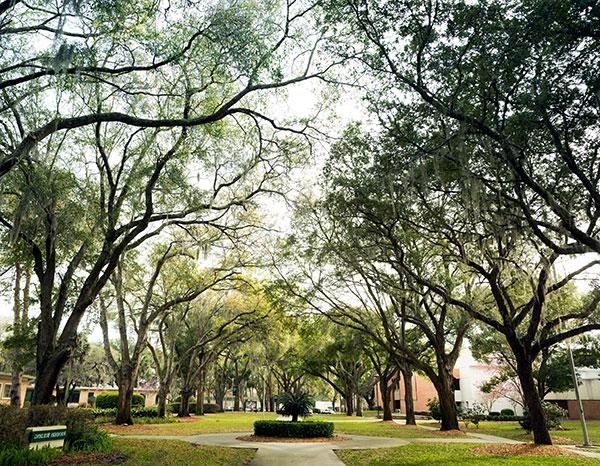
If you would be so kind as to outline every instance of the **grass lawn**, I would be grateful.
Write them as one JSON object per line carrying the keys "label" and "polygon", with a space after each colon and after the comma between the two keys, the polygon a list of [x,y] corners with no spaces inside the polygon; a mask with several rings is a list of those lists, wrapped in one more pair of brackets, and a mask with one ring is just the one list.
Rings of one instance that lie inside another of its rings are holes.
{"label": "grass lawn", "polygon": [[253,431],[253,423],[257,420],[261,420],[276,419],[277,415],[273,413],[225,413],[208,414],[203,416],[193,416],[179,420],[175,423],[163,424],[141,424],[130,426],[117,426],[109,424],[102,425],[103,429],[111,433],[122,435],[180,435],[184,436],[208,433],[242,432],[249,432]]}
{"label": "grass lawn", "polygon": [[[125,466],[169,466],[173,465],[184,466],[240,466],[248,464],[255,455],[255,451],[251,449],[242,449],[211,446],[194,446],[185,442],[177,441],[155,440],[115,439],[115,448],[125,454],[129,458],[123,463],[119,463]],[[96,466],[93,462],[87,466]]]}
{"label": "grass lawn", "polygon": [[[528,435],[520,426],[517,422],[497,422],[485,421],[480,423],[479,430],[471,424],[468,429],[465,429],[464,423],[460,423],[461,429],[467,432],[495,435],[522,441],[532,440],[532,435]],[[582,443],[583,439],[580,422],[576,420],[566,420],[561,423],[565,430],[552,430],[551,434],[556,444],[565,444]],[[591,420],[587,422],[588,431],[591,444],[600,445],[600,420]],[[425,422],[421,424],[437,427],[437,423]]]}
{"label": "grass lawn", "polygon": [[501,465],[505,466],[520,465],[550,465],[554,466],[585,465],[600,465],[600,460],[581,457],[574,458],[533,456],[507,457],[488,455],[479,455],[470,451],[476,444],[412,443],[401,447],[384,449],[362,450],[339,450],[335,453],[348,466],[389,466],[400,465],[423,466],[447,464],[458,465]]}
{"label": "grass lawn", "polygon": [[350,434],[372,436],[383,437],[406,438],[434,438],[461,437],[461,433],[444,433],[436,431],[427,430],[416,426],[407,426],[389,422],[378,421],[376,422],[355,423],[345,422],[335,423],[335,432],[342,434]]}

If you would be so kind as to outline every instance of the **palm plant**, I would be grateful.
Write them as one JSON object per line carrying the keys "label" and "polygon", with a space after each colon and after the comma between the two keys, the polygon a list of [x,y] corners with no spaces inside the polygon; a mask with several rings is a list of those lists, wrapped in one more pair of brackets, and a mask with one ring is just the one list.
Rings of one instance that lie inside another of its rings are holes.
{"label": "palm plant", "polygon": [[292,422],[297,422],[299,416],[305,416],[310,414],[310,409],[314,402],[310,395],[306,392],[287,392],[282,395],[281,401],[283,406],[282,413],[292,417]]}

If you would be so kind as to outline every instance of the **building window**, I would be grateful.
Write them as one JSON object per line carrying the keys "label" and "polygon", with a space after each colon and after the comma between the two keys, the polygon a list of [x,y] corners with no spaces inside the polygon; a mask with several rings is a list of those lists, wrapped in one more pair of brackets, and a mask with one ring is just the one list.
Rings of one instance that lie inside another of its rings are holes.
{"label": "building window", "polygon": [[453,389],[456,391],[460,390],[460,379],[458,378],[453,377]]}
{"label": "building window", "polygon": [[10,394],[12,386],[11,384],[5,384],[2,391],[2,397],[5,399],[10,399]]}

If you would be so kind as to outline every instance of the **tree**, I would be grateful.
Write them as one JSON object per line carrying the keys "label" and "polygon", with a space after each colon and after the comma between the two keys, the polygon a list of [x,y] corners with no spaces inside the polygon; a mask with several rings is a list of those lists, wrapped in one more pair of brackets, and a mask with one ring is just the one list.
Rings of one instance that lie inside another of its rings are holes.
{"label": "tree", "polygon": [[[5,1],[0,4],[1,30],[4,54],[0,63],[0,87],[3,91],[2,119],[8,123],[2,127],[2,152],[0,156],[0,177],[23,162],[37,159],[36,147],[54,134],[104,123],[114,125],[123,124],[139,128],[162,128],[195,127],[214,123],[226,118],[246,115],[277,125],[275,121],[245,103],[252,93],[278,89],[308,79],[322,77],[326,69],[314,70],[313,57],[321,38],[312,38],[310,45],[298,51],[298,37],[315,5],[289,2],[262,5],[237,2],[233,4],[190,8],[186,5],[147,5],[142,12],[137,3],[126,0],[86,3],[66,1],[50,5],[43,0],[25,1]],[[116,101],[139,104],[137,110],[127,106],[114,111],[105,108],[93,97],[98,89]],[[197,109],[198,114],[184,114],[182,102],[191,93],[196,98],[210,104]],[[290,69],[284,67],[288,52],[295,49],[301,62]],[[38,118],[29,118],[29,112],[42,108]]]}
{"label": "tree", "polygon": [[[209,288],[229,278],[235,272],[229,271],[209,270],[201,273],[195,266],[186,245],[173,242],[166,245],[157,245],[150,259],[151,268],[145,274],[141,265],[129,257],[120,263],[111,279],[111,283],[117,315],[119,334],[119,361],[115,357],[110,346],[108,323],[108,304],[105,297],[100,297],[100,320],[103,333],[106,357],[113,369],[119,390],[119,401],[115,423],[120,424],[132,424],[131,409],[131,401],[142,355],[146,349],[149,329],[156,321],[177,306],[193,301]],[[129,339],[130,326],[135,329],[136,339]]]}
{"label": "tree", "polygon": [[[272,17],[257,5],[240,8],[225,6],[196,10],[164,9],[158,5],[149,9],[143,19],[155,24],[164,24],[171,34],[157,34],[151,47],[142,36],[124,46],[113,46],[113,33],[96,37],[92,28],[90,57],[75,50],[71,65],[61,71],[58,88],[50,87],[48,101],[63,98],[46,111],[43,98],[20,111],[19,100],[1,110],[18,131],[7,138],[0,168],[5,202],[0,210],[0,224],[27,250],[40,291],[40,324],[37,343],[36,382],[32,403],[48,403],[58,375],[71,354],[81,320],[113,274],[123,254],[159,234],[168,225],[180,224],[183,228],[209,224],[224,229],[231,211],[240,210],[261,193],[276,191],[277,179],[282,176],[303,148],[303,129],[281,134],[286,127],[264,113],[252,94],[276,89],[321,75],[307,56],[301,71],[285,69],[276,65],[307,11],[285,6]],[[94,5],[92,24],[125,24],[120,21],[95,23],[93,18],[122,14],[124,20],[137,15],[137,6],[122,2],[117,10]],[[2,68],[9,76],[37,66],[45,57],[27,57],[15,67]],[[44,65],[39,73],[26,71],[25,80],[36,86],[37,80],[54,79],[55,71]],[[128,48],[141,41],[146,44],[139,47],[140,62],[125,64],[132,59]],[[170,52],[181,35],[190,34],[189,44]],[[25,5],[19,2],[5,6],[11,16]],[[190,169],[207,183],[194,184],[188,175]],[[151,60],[157,50],[164,51],[165,60]],[[162,14],[169,16],[177,10],[172,22],[157,19]],[[62,115],[60,109],[77,109],[76,115]],[[109,50],[107,57],[97,56],[93,50]],[[92,86],[80,76],[91,75]],[[34,52],[37,47],[22,47],[25,52]],[[107,63],[120,63],[114,69]]]}
{"label": "tree", "polygon": [[[532,417],[535,443],[551,444],[530,365],[541,351],[562,339],[598,328],[597,320],[590,318],[596,298],[590,298],[590,306],[568,315],[572,326],[547,338],[556,322],[539,329],[546,294],[560,287],[559,282],[549,284],[550,271],[558,255],[600,251],[597,235],[598,183],[596,156],[597,138],[595,99],[597,84],[594,69],[598,38],[593,21],[583,19],[587,6],[550,1],[470,4],[431,2],[391,3],[345,0],[330,2],[330,17],[346,27],[338,36],[345,49],[352,36],[366,49],[361,63],[383,80],[377,87],[391,90],[369,95],[380,121],[396,136],[395,141],[413,151],[413,165],[418,158],[429,160],[428,170],[414,171],[410,176],[423,182],[439,168],[443,175],[466,181],[461,188],[446,186],[437,193],[454,193],[475,206],[497,206],[467,228],[474,234],[482,224],[488,227],[478,240],[498,233],[509,223],[512,231],[496,243],[503,251],[489,249],[483,254],[499,255],[505,263],[525,254],[534,270],[533,298],[517,311],[513,299],[503,300],[508,287],[497,284],[502,266],[470,262],[492,286],[502,319],[493,321],[479,313],[479,317],[505,335],[519,363],[519,376],[528,409]],[[526,230],[537,238],[531,249],[547,248],[535,260],[532,250],[519,250],[515,240]],[[455,221],[464,224],[466,214],[457,206],[448,210],[446,226]],[[469,241],[463,237],[454,244],[463,254]],[[440,195],[436,209],[446,209],[448,196]],[[517,329],[529,315],[527,331]],[[516,255],[507,258],[507,249]],[[445,233],[446,240],[454,233]]]}

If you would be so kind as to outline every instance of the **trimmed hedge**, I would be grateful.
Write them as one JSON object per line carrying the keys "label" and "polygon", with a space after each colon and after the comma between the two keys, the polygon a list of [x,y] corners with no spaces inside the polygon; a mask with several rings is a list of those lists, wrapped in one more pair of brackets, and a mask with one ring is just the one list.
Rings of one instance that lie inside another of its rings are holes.
{"label": "trimmed hedge", "polygon": [[263,420],[254,422],[254,434],[257,436],[299,438],[332,437],[334,432],[334,423],[330,422],[316,421],[288,422],[290,421],[272,421]]}
{"label": "trimmed hedge", "polygon": [[[158,409],[155,407],[132,407],[131,413],[133,418],[141,418],[158,417]],[[117,412],[117,408],[79,408],[83,411],[86,411],[91,413],[95,418],[102,417],[115,417]]]}
{"label": "trimmed hedge", "polygon": [[505,408],[500,411],[500,414],[506,416],[514,416],[515,414],[514,410],[513,410],[509,408]]}
{"label": "trimmed hedge", "polygon": [[[118,406],[118,392],[110,392],[108,393],[103,393],[98,395],[95,402],[97,409],[116,409]],[[144,396],[138,393],[134,393],[132,397],[132,407],[144,407],[145,403],[145,400]]]}
{"label": "trimmed hedge", "polygon": [[502,415],[493,415],[495,416],[487,415],[489,416],[485,416],[484,420],[489,421],[522,421],[524,418],[524,416],[518,416],[512,415],[514,416]]}

